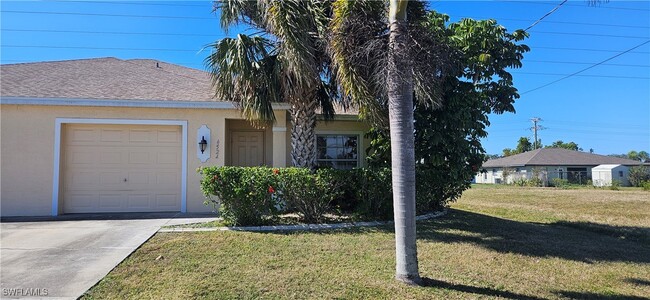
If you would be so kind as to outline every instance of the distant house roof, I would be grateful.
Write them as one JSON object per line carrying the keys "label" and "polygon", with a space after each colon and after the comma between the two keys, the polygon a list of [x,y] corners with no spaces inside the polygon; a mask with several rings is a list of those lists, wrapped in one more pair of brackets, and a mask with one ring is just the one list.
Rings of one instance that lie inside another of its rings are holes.
{"label": "distant house roof", "polygon": [[542,148],[522,153],[502,158],[488,160],[483,165],[484,168],[495,167],[530,166],[595,166],[605,164],[636,165],[640,165],[642,162],[628,159],[594,154],[558,148]]}
{"label": "distant house roof", "polygon": [[5,97],[94,99],[127,100],[165,100],[188,101],[218,101],[213,98],[209,73],[199,70],[149,59],[137,59],[125,60],[109,57],[103,58],[12,64],[8,64],[0,66],[0,75],[2,79],[0,95]]}

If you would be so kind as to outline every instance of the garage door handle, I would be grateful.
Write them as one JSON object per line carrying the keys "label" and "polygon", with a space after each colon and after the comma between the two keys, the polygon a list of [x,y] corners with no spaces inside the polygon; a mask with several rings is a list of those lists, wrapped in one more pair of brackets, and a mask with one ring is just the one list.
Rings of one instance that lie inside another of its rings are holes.
{"label": "garage door handle", "polygon": [[124,178],[124,182],[127,182],[127,178]]}

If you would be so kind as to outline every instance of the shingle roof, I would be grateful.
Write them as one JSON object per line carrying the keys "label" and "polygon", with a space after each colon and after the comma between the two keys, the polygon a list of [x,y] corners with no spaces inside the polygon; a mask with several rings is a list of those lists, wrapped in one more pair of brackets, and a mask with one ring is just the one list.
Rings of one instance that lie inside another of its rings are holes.
{"label": "shingle roof", "polygon": [[188,101],[218,101],[212,97],[210,77],[207,72],[154,60],[142,59],[125,60],[109,57],[103,58],[31,63],[9,64],[0,66],[0,75],[2,79],[0,95],[6,97],[97,99],[126,100],[165,100]]}
{"label": "shingle roof", "polygon": [[493,159],[486,161],[483,165],[484,168],[495,167],[530,166],[594,166],[604,164],[638,165],[642,162],[628,159],[594,154],[558,148],[541,148],[535,150],[497,159]]}
{"label": "shingle roof", "polygon": [[[131,59],[125,60],[112,57],[44,62],[9,64],[0,65],[0,76],[2,81],[0,87],[0,97],[58,99],[90,99],[113,100],[165,100],[203,102],[220,100],[213,97],[211,80],[208,72],[151,59]],[[346,110],[335,104],[336,115],[357,115],[358,111],[352,107]]]}

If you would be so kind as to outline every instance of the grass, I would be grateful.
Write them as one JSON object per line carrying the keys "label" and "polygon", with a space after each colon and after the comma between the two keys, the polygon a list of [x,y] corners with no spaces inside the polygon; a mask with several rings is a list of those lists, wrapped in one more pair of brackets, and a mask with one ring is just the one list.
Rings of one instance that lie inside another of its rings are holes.
{"label": "grass", "polygon": [[609,299],[647,299],[650,291],[650,193],[633,190],[572,189],[568,190],[551,189],[478,186],[466,192],[445,217],[418,223],[418,244],[420,271],[425,280],[422,287],[405,286],[394,281],[394,241],[391,227],[364,228],[321,232],[270,233],[232,232],[159,233],[130,256],[85,295],[85,299],[159,298],[254,299],[335,299],[444,299],[491,298],[524,299],[590,298]]}

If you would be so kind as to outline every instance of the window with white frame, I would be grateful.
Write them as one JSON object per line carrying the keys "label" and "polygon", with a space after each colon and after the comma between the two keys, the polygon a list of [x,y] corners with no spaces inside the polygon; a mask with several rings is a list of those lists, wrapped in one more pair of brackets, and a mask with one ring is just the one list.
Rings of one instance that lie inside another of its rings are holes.
{"label": "window with white frame", "polygon": [[359,135],[349,134],[317,134],[317,162],[319,166],[330,167],[338,169],[351,169],[359,166],[358,146],[359,144]]}

